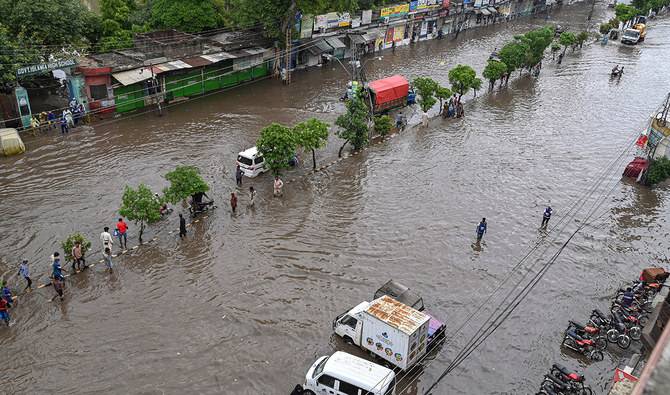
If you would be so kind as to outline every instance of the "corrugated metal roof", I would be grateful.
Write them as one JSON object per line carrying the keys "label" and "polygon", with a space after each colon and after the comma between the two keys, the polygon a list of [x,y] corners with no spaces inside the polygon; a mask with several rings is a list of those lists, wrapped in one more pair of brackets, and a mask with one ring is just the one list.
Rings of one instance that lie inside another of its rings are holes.
{"label": "corrugated metal roof", "polygon": [[200,67],[208,65],[212,63],[213,62],[200,56],[197,56],[192,58],[186,59],[184,59],[184,61],[193,67]]}
{"label": "corrugated metal roof", "polygon": [[364,35],[353,34],[348,35],[348,36],[352,43],[356,45],[364,44],[367,42],[363,36]]}
{"label": "corrugated metal roof", "polygon": [[423,313],[397,301],[390,297],[385,295],[380,298],[373,301],[366,311],[369,314],[401,331],[407,334],[412,334],[424,324],[430,320],[429,316]]}
{"label": "corrugated metal roof", "polygon": [[156,65],[155,66],[155,67],[164,72],[168,71],[181,70],[179,69],[191,68],[192,66],[180,60],[175,60],[177,61],[174,61],[163,63]]}
{"label": "corrugated metal roof", "polygon": [[342,48],[346,48],[346,45],[340,40],[336,37],[329,37],[325,38],[326,42],[331,46],[336,49]]}
{"label": "corrugated metal roof", "polygon": [[363,35],[363,37],[366,41],[367,42],[375,41],[380,35],[380,34],[379,30],[371,30],[373,31],[369,31]]}
{"label": "corrugated metal roof", "polygon": [[219,52],[221,53],[217,53],[208,55],[201,55],[202,58],[209,60],[213,63],[228,59],[234,59],[238,57],[226,52]]}
{"label": "corrugated metal roof", "polygon": [[143,67],[111,74],[113,77],[123,85],[126,86],[152,78],[152,72],[150,68]]}
{"label": "corrugated metal roof", "polygon": [[267,51],[267,50],[268,49],[256,47],[258,48],[252,48],[244,49],[243,51],[248,53],[248,54],[253,56],[256,55],[261,54]]}

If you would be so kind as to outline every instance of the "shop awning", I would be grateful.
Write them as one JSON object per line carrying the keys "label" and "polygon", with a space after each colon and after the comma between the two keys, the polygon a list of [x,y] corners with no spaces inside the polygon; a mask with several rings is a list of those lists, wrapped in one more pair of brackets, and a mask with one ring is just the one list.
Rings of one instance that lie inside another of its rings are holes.
{"label": "shop awning", "polygon": [[178,61],[173,61],[159,64],[154,66],[154,70],[155,69],[161,70],[158,72],[164,72],[178,70],[187,68],[191,68],[192,66],[180,60],[176,60]]}
{"label": "shop awning", "polygon": [[234,59],[237,57],[227,52],[218,52],[220,53],[216,53],[208,55],[201,55],[201,57],[210,61],[213,63],[216,63],[223,60],[230,59]]}
{"label": "shop awning", "polygon": [[346,48],[346,46],[342,41],[335,37],[327,37],[325,39],[328,44],[329,45],[335,49]]}
{"label": "shop awning", "polygon": [[141,67],[143,68],[134,69],[111,74],[115,79],[123,85],[126,86],[152,78],[152,69],[145,67]]}
{"label": "shop awning", "polygon": [[351,34],[347,36],[352,44],[355,45],[364,45],[366,42],[362,35],[358,34]]}
{"label": "shop awning", "polygon": [[490,6],[487,8],[492,15],[494,15],[498,14],[498,12],[496,8]]}
{"label": "shop awning", "polygon": [[474,12],[476,14],[481,14],[481,10],[479,9],[475,9]]}
{"label": "shop awning", "polygon": [[313,41],[307,45],[306,49],[313,55],[317,56],[325,52],[329,52],[332,51],[332,47],[328,45],[324,39],[318,39],[314,41]]}
{"label": "shop awning", "polygon": [[364,38],[366,42],[372,42],[376,40],[379,36],[380,33],[379,30],[371,30],[373,31],[369,31],[363,35],[363,39]]}
{"label": "shop awning", "polygon": [[491,14],[489,10],[485,8],[483,8],[480,10],[482,15],[486,16],[490,16]]}

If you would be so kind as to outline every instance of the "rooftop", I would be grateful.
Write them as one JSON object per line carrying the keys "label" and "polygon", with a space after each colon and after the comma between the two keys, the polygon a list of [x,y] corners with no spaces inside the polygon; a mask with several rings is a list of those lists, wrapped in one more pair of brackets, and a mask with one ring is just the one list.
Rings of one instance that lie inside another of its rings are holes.
{"label": "rooftop", "polygon": [[366,311],[369,314],[401,331],[407,334],[412,334],[424,324],[430,320],[429,316],[388,296],[385,295],[373,301]]}

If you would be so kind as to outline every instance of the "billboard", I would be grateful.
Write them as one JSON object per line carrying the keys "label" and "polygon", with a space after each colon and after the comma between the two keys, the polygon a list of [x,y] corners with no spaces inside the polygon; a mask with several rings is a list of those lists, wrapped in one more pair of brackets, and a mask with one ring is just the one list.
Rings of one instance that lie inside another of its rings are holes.
{"label": "billboard", "polygon": [[382,8],[380,14],[381,18],[387,17],[391,18],[392,17],[398,17],[406,15],[409,11],[410,5],[409,3],[406,4],[398,5],[390,7]]}

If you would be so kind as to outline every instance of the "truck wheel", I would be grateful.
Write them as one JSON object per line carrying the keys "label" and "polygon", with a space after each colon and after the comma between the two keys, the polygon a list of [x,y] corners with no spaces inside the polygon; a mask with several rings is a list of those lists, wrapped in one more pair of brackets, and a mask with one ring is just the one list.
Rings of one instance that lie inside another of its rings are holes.
{"label": "truck wheel", "polygon": [[354,345],[352,344],[354,344],[353,339],[352,339],[348,336],[344,336],[343,339],[346,344]]}
{"label": "truck wheel", "polygon": [[302,395],[315,395],[315,393],[310,390],[304,390],[302,393]]}

